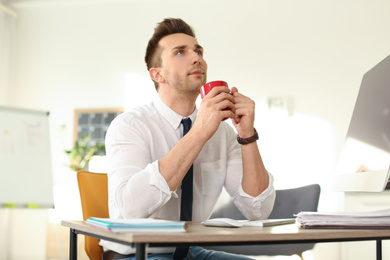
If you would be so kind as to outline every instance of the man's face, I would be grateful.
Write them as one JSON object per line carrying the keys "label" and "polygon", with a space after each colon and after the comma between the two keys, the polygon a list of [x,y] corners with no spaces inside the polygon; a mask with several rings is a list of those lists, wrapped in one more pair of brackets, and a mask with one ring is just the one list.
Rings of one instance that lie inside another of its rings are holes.
{"label": "man's face", "polygon": [[199,94],[199,90],[202,85],[206,83],[207,73],[207,64],[203,58],[203,48],[198,43],[196,39],[186,34],[179,33],[166,36],[160,40],[159,44],[162,48],[161,57],[162,62],[161,69],[161,74],[164,79],[166,84],[175,89],[179,94]]}

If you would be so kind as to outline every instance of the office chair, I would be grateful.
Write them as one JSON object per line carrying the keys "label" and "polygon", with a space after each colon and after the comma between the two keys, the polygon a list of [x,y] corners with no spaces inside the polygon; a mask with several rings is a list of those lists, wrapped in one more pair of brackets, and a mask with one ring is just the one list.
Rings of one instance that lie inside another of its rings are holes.
{"label": "office chair", "polygon": [[[83,216],[84,221],[90,217],[98,217],[107,218],[109,217],[108,206],[108,195],[107,174],[89,172],[87,171],[77,171],[77,177],[80,194]],[[93,238],[94,237],[85,236],[85,251],[88,256],[91,260],[98,260],[102,259],[102,254],[103,250],[99,243],[99,239]]]}
{"label": "office chair", "polygon": [[[280,190],[276,190],[276,197],[273,209],[269,217],[270,219],[293,218],[295,213],[296,214],[302,211],[317,211],[320,193],[320,187],[317,183],[310,185],[292,189]],[[304,244],[292,244],[270,245],[256,245],[234,246],[218,246],[206,247],[209,249],[224,251],[232,253],[248,255],[267,255],[271,256],[280,255],[298,255],[302,260],[303,258],[302,253],[313,248],[315,244],[313,243],[306,243]],[[234,205],[232,201],[231,201],[212,214],[211,218],[223,218],[242,219],[246,219],[238,209]]]}

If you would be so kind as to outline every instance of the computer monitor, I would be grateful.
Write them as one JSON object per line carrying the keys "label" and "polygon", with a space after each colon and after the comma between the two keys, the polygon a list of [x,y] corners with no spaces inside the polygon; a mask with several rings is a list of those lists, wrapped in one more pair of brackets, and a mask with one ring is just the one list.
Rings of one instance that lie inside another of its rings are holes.
{"label": "computer monitor", "polygon": [[386,187],[389,179],[390,151],[390,55],[364,74],[347,134],[344,146],[342,150],[335,176],[333,186],[333,190],[338,191],[375,192],[383,191]]}

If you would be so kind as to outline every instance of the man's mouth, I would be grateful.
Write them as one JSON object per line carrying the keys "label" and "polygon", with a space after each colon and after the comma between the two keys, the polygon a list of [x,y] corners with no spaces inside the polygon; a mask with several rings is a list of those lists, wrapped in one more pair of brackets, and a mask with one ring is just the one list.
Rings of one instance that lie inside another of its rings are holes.
{"label": "man's mouth", "polygon": [[202,70],[198,69],[192,71],[188,74],[191,75],[203,75],[204,73]]}

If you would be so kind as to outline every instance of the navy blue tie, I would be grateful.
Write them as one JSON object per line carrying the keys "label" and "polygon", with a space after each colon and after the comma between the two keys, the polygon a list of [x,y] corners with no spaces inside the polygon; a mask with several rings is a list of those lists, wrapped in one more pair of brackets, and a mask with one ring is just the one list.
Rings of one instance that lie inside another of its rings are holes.
{"label": "navy blue tie", "polygon": [[[193,194],[193,167],[191,164],[191,166],[184,178],[181,185],[182,194],[181,201],[181,209],[180,220],[185,221],[190,221],[192,220],[192,216]],[[187,133],[190,129],[192,123],[190,118],[186,118],[181,121],[183,125],[183,136],[187,134]]]}
{"label": "navy blue tie", "polygon": [[[180,220],[183,221],[192,221],[193,192],[193,167],[192,164],[187,173],[182,181],[181,187],[182,193],[181,199],[181,203]],[[188,253],[188,247],[177,247],[173,255],[173,259],[177,260],[182,259],[186,257]],[[192,122],[190,118],[186,118],[181,121],[183,125],[183,137],[190,130]]]}

